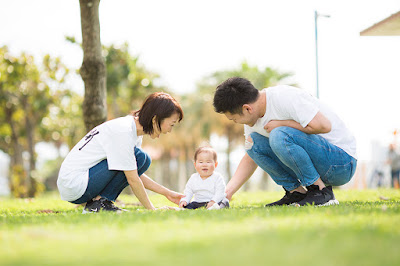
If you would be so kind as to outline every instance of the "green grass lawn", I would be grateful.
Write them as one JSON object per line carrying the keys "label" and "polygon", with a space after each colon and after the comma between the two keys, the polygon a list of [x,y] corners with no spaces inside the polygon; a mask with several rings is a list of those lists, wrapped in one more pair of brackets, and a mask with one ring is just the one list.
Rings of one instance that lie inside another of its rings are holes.
{"label": "green grass lawn", "polygon": [[[282,192],[257,192],[236,194],[230,209],[213,211],[201,210],[187,211],[148,211],[143,208],[130,204],[137,202],[133,196],[123,195],[120,200],[128,204],[124,207],[130,211],[122,214],[106,213],[81,215],[82,208],[59,200],[57,195],[48,195],[32,200],[1,198],[0,203],[0,265],[180,265],[318,265],[400,265],[400,190],[382,190],[352,191],[336,190],[335,195],[340,202],[340,206],[318,207],[285,207],[263,208],[264,204],[278,199],[282,196]],[[151,197],[156,206],[171,205],[162,197],[155,195]]]}

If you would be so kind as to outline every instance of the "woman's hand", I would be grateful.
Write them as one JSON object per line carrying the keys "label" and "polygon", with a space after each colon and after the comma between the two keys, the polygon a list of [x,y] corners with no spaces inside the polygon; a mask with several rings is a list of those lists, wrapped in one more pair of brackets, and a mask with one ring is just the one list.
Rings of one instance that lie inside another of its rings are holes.
{"label": "woman's hand", "polygon": [[156,210],[176,210],[176,207],[164,206],[160,207],[155,209]]}
{"label": "woman's hand", "polygon": [[186,195],[179,193],[178,193],[174,191],[169,191],[169,192],[166,196],[167,199],[176,204],[179,205],[180,200]]}

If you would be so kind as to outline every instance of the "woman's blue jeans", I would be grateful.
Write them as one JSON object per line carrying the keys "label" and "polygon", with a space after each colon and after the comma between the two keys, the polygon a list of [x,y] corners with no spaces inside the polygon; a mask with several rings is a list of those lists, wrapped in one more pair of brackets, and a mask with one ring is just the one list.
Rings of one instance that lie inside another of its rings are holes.
{"label": "woman's blue jeans", "polygon": [[299,130],[289,127],[279,127],[272,130],[268,138],[255,132],[250,135],[253,141],[253,146],[247,152],[256,164],[269,174],[276,183],[289,191],[293,190],[301,185],[308,186],[312,184],[319,178],[327,185],[339,186],[345,184],[350,181],[356,171],[357,160],[349,155],[343,150],[332,144],[322,137],[315,134],[307,134]]}
{"label": "woman's blue jeans", "polygon": [[[91,199],[99,195],[111,201],[115,201],[125,187],[129,185],[126,177],[123,171],[111,170],[108,169],[107,159],[105,159],[100,162],[94,166],[89,169],[89,180],[87,189],[81,197],[75,201],[71,201],[71,203],[79,204],[87,202]],[[151,159],[149,155],[140,148],[135,147],[135,156],[136,158],[138,175],[141,176],[149,167],[151,163]]]}

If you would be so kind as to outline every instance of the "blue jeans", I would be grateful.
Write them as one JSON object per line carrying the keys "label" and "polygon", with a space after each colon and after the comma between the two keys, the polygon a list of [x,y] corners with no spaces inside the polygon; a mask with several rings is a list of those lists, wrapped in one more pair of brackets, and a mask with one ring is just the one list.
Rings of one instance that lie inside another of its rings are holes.
{"label": "blue jeans", "polygon": [[327,185],[339,186],[345,184],[350,181],[356,171],[357,160],[349,155],[343,150],[332,144],[322,137],[314,134],[307,134],[299,130],[289,127],[278,127],[271,131],[269,138],[254,132],[250,135],[253,141],[253,146],[247,152],[256,164],[269,174],[274,181],[279,185],[290,191],[302,185],[307,186],[312,185],[319,177]]}
{"label": "blue jeans", "polygon": [[[91,199],[99,195],[111,201],[115,201],[125,187],[129,185],[125,175],[123,171],[111,170],[108,169],[107,159],[105,159],[100,162],[94,166],[89,169],[89,180],[87,189],[81,197],[75,201],[71,201],[71,203],[79,204],[87,202]],[[135,156],[136,158],[138,175],[141,176],[149,167],[151,163],[151,159],[149,155],[139,148],[135,147]]]}

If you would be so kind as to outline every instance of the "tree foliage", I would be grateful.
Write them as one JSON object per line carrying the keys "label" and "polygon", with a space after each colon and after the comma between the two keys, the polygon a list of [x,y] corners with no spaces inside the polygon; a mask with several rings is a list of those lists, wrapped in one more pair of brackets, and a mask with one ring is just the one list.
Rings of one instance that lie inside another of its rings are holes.
{"label": "tree foliage", "polygon": [[44,57],[41,70],[35,63],[33,56],[23,53],[18,57],[12,56],[9,52],[7,46],[0,48],[0,120],[1,124],[0,131],[0,149],[10,156],[11,190],[14,195],[20,197],[31,197],[41,190],[41,187],[35,178],[36,162],[35,144],[41,139],[41,133],[39,129],[44,117],[48,115],[49,107],[56,101],[50,90],[50,84],[63,82],[64,78],[68,73],[68,69],[63,66],[58,58],[53,59],[49,56]]}
{"label": "tree foliage", "polygon": [[163,91],[167,92],[166,88],[155,85],[155,81],[159,76],[159,75],[149,70],[140,63],[139,56],[129,54],[129,44],[125,43],[119,47],[114,45],[107,46],[103,46],[103,54],[105,55],[105,59],[107,72],[107,94],[108,116],[109,119],[114,118],[128,114],[131,110],[138,109],[147,95],[157,91]]}

